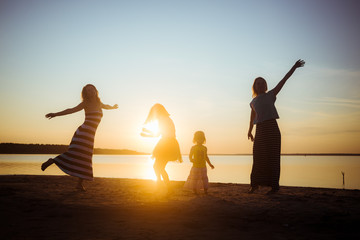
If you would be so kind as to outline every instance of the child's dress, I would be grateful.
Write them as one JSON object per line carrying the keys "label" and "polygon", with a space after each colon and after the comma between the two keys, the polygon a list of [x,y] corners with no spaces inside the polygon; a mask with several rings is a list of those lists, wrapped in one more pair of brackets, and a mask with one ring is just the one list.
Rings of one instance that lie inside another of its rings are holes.
{"label": "child's dress", "polygon": [[206,147],[202,145],[196,145],[191,148],[191,153],[193,153],[193,165],[191,169],[190,173],[184,186],[185,188],[193,190],[208,189],[208,181],[207,170],[206,165],[207,151]]}

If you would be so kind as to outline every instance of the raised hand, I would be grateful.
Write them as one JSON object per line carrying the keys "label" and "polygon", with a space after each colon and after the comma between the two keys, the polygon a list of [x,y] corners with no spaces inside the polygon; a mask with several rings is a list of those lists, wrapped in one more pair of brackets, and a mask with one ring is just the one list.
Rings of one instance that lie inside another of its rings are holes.
{"label": "raised hand", "polygon": [[139,134],[143,137],[154,137],[154,134],[149,130],[145,128],[142,128],[142,132]]}
{"label": "raised hand", "polygon": [[49,113],[45,115],[45,117],[50,119],[56,116],[55,113]]}
{"label": "raised hand", "polygon": [[299,67],[303,67],[305,65],[305,61],[300,59],[295,63],[294,67],[299,68]]}

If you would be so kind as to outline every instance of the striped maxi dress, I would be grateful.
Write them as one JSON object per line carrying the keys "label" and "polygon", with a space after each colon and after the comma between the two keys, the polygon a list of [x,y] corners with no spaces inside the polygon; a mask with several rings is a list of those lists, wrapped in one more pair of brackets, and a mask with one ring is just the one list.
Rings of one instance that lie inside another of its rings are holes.
{"label": "striped maxi dress", "polygon": [[281,135],[276,119],[272,119],[257,124],[253,148],[253,165],[251,175],[251,187],[264,186],[270,186],[275,189],[279,189],[280,167],[281,139]]}
{"label": "striped maxi dress", "polygon": [[87,180],[93,180],[93,174],[92,161],[94,142],[95,133],[103,115],[101,110],[99,111],[89,112],[85,113],[85,119],[84,123],[80,126],[78,128],[74,134],[68,149],[68,151],[54,158],[55,164],[64,172],[72,176]]}

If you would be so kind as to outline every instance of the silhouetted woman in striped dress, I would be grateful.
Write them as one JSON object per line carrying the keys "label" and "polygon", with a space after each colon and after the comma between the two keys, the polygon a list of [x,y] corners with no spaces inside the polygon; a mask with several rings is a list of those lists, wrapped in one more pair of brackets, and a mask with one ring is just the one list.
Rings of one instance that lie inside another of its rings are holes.
{"label": "silhouetted woman in striped dress", "polygon": [[82,102],[74,108],[70,108],[60,112],[47,114],[46,117],[50,119],[54,117],[66,115],[80,111],[84,109],[85,113],[85,121],[76,131],[69,146],[68,151],[54,158],[51,158],[42,164],[41,169],[43,171],[52,164],[54,163],[64,172],[72,176],[79,178],[77,189],[84,191],[86,191],[82,183],[84,179],[87,180],[93,180],[92,156],[93,156],[94,141],[95,133],[103,115],[102,113],[102,109],[118,109],[117,103],[113,106],[107,105],[102,103],[98,95],[98,92],[94,85],[88,84],[82,88]]}
{"label": "silhouetted woman in striped dress", "polygon": [[[290,70],[278,84],[275,88],[267,92],[267,85],[266,80],[260,77],[256,78],[252,86],[253,94],[253,99],[250,104],[251,108],[251,114],[248,134],[248,138],[254,141],[253,148],[253,165],[251,175],[251,186],[248,193],[252,193],[257,190],[259,186],[270,186],[271,188],[268,194],[276,193],[279,189],[280,167],[281,139],[281,134],[276,119],[279,118],[277,111],[274,104],[276,100],[276,96],[282,88],[286,81],[287,81],[297,68],[304,66],[305,62],[302,60],[298,60]],[[254,138],[252,134],[253,124],[256,124],[256,133]]]}

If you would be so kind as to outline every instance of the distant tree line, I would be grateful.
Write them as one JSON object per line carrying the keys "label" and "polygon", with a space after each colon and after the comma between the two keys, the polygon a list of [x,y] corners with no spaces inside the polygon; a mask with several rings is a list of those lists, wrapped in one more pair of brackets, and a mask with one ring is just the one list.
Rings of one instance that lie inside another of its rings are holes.
{"label": "distant tree line", "polygon": [[[0,143],[0,154],[60,154],[68,150],[68,145],[50,144],[30,144],[8,143]],[[144,153],[126,149],[108,149],[94,148],[94,154],[115,155],[146,155],[149,153]],[[294,153],[288,154],[281,154],[284,155],[289,155],[312,156],[330,156],[328,155],[337,156],[360,156],[360,153]],[[231,155],[252,155],[250,154],[228,154]],[[228,155],[226,154],[210,154],[213,155]]]}
{"label": "distant tree line", "polygon": [[[50,144],[30,144],[8,143],[0,143],[0,154],[60,154],[68,150],[68,145]],[[122,149],[108,149],[94,148],[94,154],[100,154],[123,155],[145,155],[146,153],[137,152],[132,150]]]}

